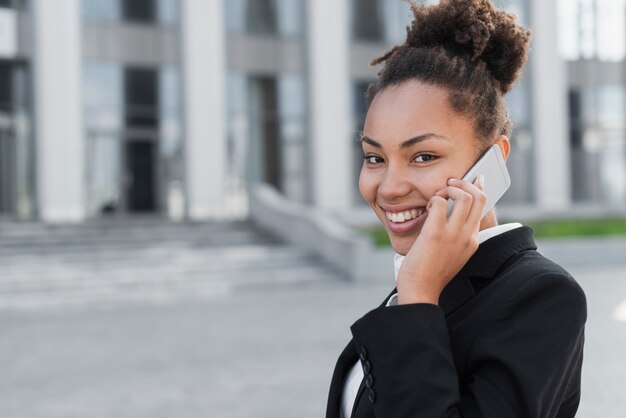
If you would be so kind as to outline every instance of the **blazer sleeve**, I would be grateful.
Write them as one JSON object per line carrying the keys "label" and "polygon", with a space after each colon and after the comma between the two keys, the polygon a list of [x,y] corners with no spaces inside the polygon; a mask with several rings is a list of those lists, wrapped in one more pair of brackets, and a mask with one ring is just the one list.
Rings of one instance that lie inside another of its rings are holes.
{"label": "blazer sleeve", "polygon": [[[466,357],[466,378],[460,383],[455,367],[444,313],[438,306],[429,304],[413,304],[378,308],[371,311],[352,325],[351,330],[365,370],[369,370],[366,381],[369,400],[373,403],[374,415],[379,418],[438,417],[500,418],[504,417],[537,418],[560,416],[573,416],[579,401],[580,374],[586,315],[586,300],[583,291],[571,277],[548,272],[526,281],[502,305],[480,331]],[[569,404],[573,410],[571,414],[559,409]]]}

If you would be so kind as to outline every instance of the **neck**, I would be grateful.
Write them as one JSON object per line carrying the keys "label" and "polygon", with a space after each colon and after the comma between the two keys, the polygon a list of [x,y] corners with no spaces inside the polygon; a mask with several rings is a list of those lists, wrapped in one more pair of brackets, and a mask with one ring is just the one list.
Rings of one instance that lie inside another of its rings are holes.
{"label": "neck", "polygon": [[481,231],[485,229],[493,227],[498,225],[498,222],[495,213],[495,211],[492,207],[492,209],[488,211],[484,218],[481,221],[479,228]]}

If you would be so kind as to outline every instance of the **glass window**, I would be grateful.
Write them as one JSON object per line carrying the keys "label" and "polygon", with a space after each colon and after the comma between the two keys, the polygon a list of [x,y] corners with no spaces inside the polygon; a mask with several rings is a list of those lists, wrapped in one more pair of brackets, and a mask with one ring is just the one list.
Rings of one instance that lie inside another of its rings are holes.
{"label": "glass window", "polygon": [[595,58],[599,60],[613,62],[623,60],[626,54],[626,0],[559,0],[558,5],[559,23],[559,49],[563,57],[568,60],[589,59]]}
{"label": "glass window", "polygon": [[233,33],[245,33],[245,12],[246,0],[230,0],[225,2],[224,7],[225,5],[226,28],[228,32]]}
{"label": "glass window", "polygon": [[526,83],[515,86],[505,97],[506,105],[507,105],[510,117],[514,124],[514,125],[528,127],[530,123],[528,92],[529,92],[529,87]]}
{"label": "glass window", "polygon": [[363,164],[363,155],[362,146],[360,140],[360,136],[363,130],[367,110],[366,107],[365,94],[370,83],[367,81],[356,81],[352,87],[353,99],[352,103],[353,109],[353,119],[354,123],[353,136],[353,161],[353,179],[352,184],[354,185],[353,194],[353,201],[363,205],[365,202],[361,199],[358,187],[360,171]]}
{"label": "glass window", "polygon": [[304,24],[304,0],[230,0],[225,3],[226,24],[228,32],[233,33],[248,33],[253,34],[276,35],[287,37],[294,37],[302,35]]}
{"label": "glass window", "polygon": [[351,4],[352,16],[352,35],[355,40],[378,42],[383,41],[383,28],[382,21],[384,13],[384,3],[379,0],[352,0]]}
{"label": "glass window", "polygon": [[102,134],[92,134],[87,144],[87,156],[89,164],[87,164],[88,198],[88,211],[90,216],[109,214],[116,212],[120,209],[121,192],[121,184],[120,177],[121,173],[120,158],[120,142],[118,136]]}
{"label": "glass window", "polygon": [[626,148],[624,118],[626,107],[626,93],[622,85],[588,86],[580,90],[570,90],[570,107],[572,158],[573,195],[575,200],[602,202],[612,204],[624,204],[626,200]]}
{"label": "glass window", "polygon": [[13,82],[12,78],[13,70],[13,66],[9,64],[0,63],[0,112],[7,112],[11,110],[13,105],[13,97],[12,90]]}
{"label": "glass window", "polygon": [[169,25],[176,24],[179,20],[179,0],[158,0],[157,4],[158,8],[158,19],[161,24],[165,25]]}
{"label": "glass window", "polygon": [[160,110],[159,132],[160,140],[159,146],[160,150],[161,179],[164,199],[163,206],[167,208],[167,213],[172,220],[182,220],[185,214],[184,175],[184,147],[182,139],[181,114],[181,83],[179,70],[175,67],[166,67],[161,69],[159,74]]}
{"label": "glass window", "polygon": [[276,0],[277,4],[278,31],[280,35],[288,37],[301,35],[304,27],[304,5],[302,0]]}
{"label": "glass window", "polygon": [[384,39],[390,44],[396,44],[404,42],[406,35],[406,27],[413,21],[413,15],[409,3],[403,0],[377,0],[383,3]]}
{"label": "glass window", "polygon": [[597,95],[597,123],[604,129],[624,129],[624,118],[626,114],[625,98],[624,91],[624,86],[620,85],[605,85],[603,86],[599,86],[596,91]]}
{"label": "glass window", "polygon": [[261,181],[271,184],[294,200],[303,202],[307,200],[306,107],[306,79],[300,74],[283,74],[278,77],[252,77],[239,73],[229,74],[228,83],[228,112],[229,204],[232,210],[242,214],[246,209],[244,200],[240,197],[245,193],[245,184],[253,184]]}
{"label": "glass window", "polygon": [[15,141],[13,130],[11,126],[11,122],[9,118],[0,113],[0,216],[4,214],[13,214],[15,207],[15,194],[14,190],[15,186],[15,161],[14,157],[15,153],[14,147]]}
{"label": "glass window", "polygon": [[85,111],[84,113],[85,123],[87,130],[117,131],[122,129],[122,113],[123,109],[122,86],[122,69],[119,65],[106,63],[90,62],[85,62],[83,69],[83,83]]}
{"label": "glass window", "polygon": [[285,193],[289,198],[301,202],[305,202],[307,198],[307,166],[308,162],[306,148],[306,86],[304,77],[299,74],[284,74],[278,79],[278,110],[281,153],[283,157],[281,162],[283,171],[282,185]]}
{"label": "glass window", "polygon": [[155,0],[121,0],[122,4],[122,12],[124,19],[129,21],[150,23],[155,22],[156,14]]}
{"label": "glass window", "polygon": [[280,143],[278,111],[277,80],[273,77],[254,77],[249,80],[250,110],[251,157],[255,159],[256,172],[250,173],[253,181],[264,181],[274,186],[279,190],[283,190],[281,181],[282,173],[282,150]]}
{"label": "glass window", "polygon": [[126,67],[124,71],[124,83],[125,119],[127,127],[158,127],[158,114],[157,114],[159,98],[158,83],[158,75],[154,68],[142,68]]}
{"label": "glass window", "polygon": [[233,213],[245,215],[247,211],[246,194],[246,185],[251,168],[250,163],[251,158],[248,152],[250,145],[251,136],[249,132],[248,101],[248,84],[246,75],[242,73],[230,72],[227,79],[228,87],[227,101],[228,113],[228,153],[227,176],[229,183],[227,190],[229,206],[228,210]]}
{"label": "glass window", "polygon": [[176,24],[179,19],[179,0],[82,0],[82,13],[85,18],[93,20],[114,21],[126,20],[131,22],[148,23],[159,23],[165,25],[169,25]]}
{"label": "glass window", "polygon": [[111,21],[119,20],[121,16],[120,5],[119,1],[115,0],[82,0],[82,13],[85,18],[100,20],[113,20]]}
{"label": "glass window", "polygon": [[159,111],[160,109],[161,143],[161,151],[167,155],[171,155],[175,153],[181,145],[180,141],[181,135],[181,120],[180,107],[181,103],[180,80],[180,75],[177,67],[165,67],[160,70],[159,86],[160,96]]}
{"label": "glass window", "polygon": [[254,34],[268,34],[272,35],[278,33],[276,1],[274,0],[248,0],[246,3],[245,14],[246,32]]}

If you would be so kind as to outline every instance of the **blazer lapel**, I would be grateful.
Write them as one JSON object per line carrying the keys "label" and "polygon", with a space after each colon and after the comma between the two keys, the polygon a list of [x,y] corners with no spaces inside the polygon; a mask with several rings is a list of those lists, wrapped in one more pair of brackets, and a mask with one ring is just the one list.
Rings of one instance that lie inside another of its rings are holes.
{"label": "blazer lapel", "polygon": [[[498,273],[514,255],[527,250],[537,250],[533,237],[533,232],[530,227],[524,226],[498,235],[482,243],[465,265],[443,290],[439,300],[439,305],[447,316],[463,305],[476,294],[478,289],[473,284],[473,279],[481,279],[490,280],[496,277]],[[391,294],[396,293],[398,289],[394,289],[381,306],[385,305]]]}
{"label": "blazer lapel", "polygon": [[523,251],[537,249],[533,237],[533,232],[530,227],[524,226],[496,236],[482,243],[458,274],[453,278],[440,295],[439,304],[447,316],[463,305],[479,291],[481,287],[476,288],[472,282],[476,279],[481,279],[489,281],[493,280],[513,256]]}

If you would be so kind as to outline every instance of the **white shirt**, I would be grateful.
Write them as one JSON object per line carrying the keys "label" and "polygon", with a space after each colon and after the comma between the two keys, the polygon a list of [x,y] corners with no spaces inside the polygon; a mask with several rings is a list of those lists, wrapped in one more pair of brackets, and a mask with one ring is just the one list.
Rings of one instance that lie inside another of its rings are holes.
{"label": "white shirt", "polygon": [[[364,375],[362,368],[358,360],[350,371],[345,381],[344,388],[342,395],[341,418],[350,418],[359,388]],[[523,226],[519,223],[506,223],[508,224],[499,225],[479,231],[478,236],[478,242],[481,244],[491,238],[503,233]],[[398,273],[405,257],[396,253],[394,256],[394,267],[395,279],[397,282]],[[391,296],[386,305],[387,307],[397,305],[397,292]]]}

